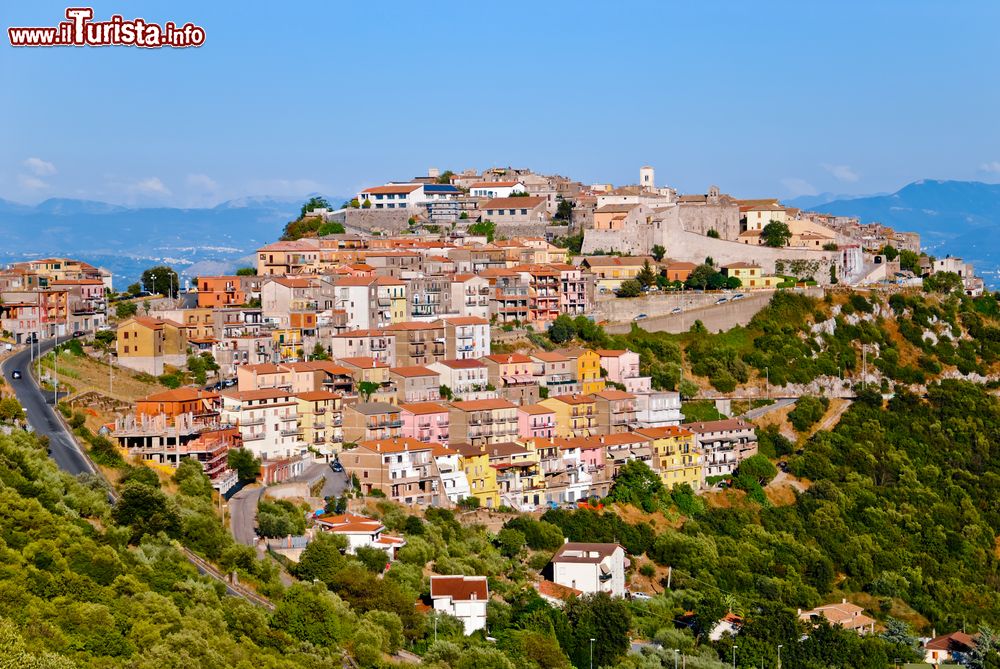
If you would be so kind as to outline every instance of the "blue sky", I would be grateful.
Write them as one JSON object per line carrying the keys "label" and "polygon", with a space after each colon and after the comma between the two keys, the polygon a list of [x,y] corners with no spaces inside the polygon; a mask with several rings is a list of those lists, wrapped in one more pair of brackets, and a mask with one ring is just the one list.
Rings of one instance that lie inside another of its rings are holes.
{"label": "blue sky", "polygon": [[[586,182],[634,183],[640,164],[655,165],[658,182],[701,193],[711,182],[738,196],[792,196],[816,192],[859,193],[890,191],[921,177],[1000,181],[1000,54],[995,45],[1000,2],[541,2],[520,4],[429,2],[232,3],[228,2],[99,2],[93,6],[98,20],[116,13],[160,23],[191,21],[207,29],[207,42],[199,49],[74,48],[18,49],[0,45],[0,197],[28,203],[51,197],[77,197],[133,204],[204,205],[243,195],[349,194],[366,185],[423,174],[429,166],[454,169],[512,165],[565,174]],[[4,2],[4,26],[54,26],[67,5],[38,0],[18,4]]]}

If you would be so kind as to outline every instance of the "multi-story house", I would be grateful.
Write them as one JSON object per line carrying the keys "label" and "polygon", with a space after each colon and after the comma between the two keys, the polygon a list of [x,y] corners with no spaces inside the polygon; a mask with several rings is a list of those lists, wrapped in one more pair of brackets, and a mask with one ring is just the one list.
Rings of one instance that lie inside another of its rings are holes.
{"label": "multi-story house", "polygon": [[196,420],[205,421],[214,421],[218,419],[221,400],[219,393],[187,387],[182,387],[150,395],[144,398],[136,400],[135,413],[136,417],[164,415],[170,420],[184,414],[191,414]]}
{"label": "multi-story house", "polygon": [[471,491],[468,479],[461,464],[461,456],[457,451],[439,443],[432,443],[432,453],[440,480],[440,490],[443,503],[457,504],[466,498],[471,496]]}
{"label": "multi-story house", "polygon": [[433,370],[423,366],[416,365],[412,366],[394,367],[389,369],[389,378],[396,390],[397,399],[401,403],[430,402],[440,399],[440,376]]}
{"label": "multi-story house", "polygon": [[172,321],[136,316],[123,321],[118,325],[116,344],[118,364],[125,367],[157,376],[163,374],[165,365],[183,367],[186,363],[188,343],[182,326]]}
{"label": "multi-story house", "polygon": [[302,270],[317,266],[320,258],[320,248],[318,239],[301,239],[292,241],[279,241],[260,248],[257,253],[257,276],[283,276],[296,273]]}
{"label": "multi-story house", "polygon": [[408,279],[408,298],[410,302],[409,313],[413,319],[425,321],[438,318],[445,314],[451,312],[451,295],[450,278],[443,276],[425,275],[421,274]]}
{"label": "multi-story house", "polygon": [[527,191],[523,183],[516,181],[498,181],[494,182],[478,182],[474,183],[469,186],[469,195],[472,197],[495,199],[493,198],[510,198],[514,192],[526,193]]}
{"label": "multi-story house", "polygon": [[517,413],[518,417],[518,429],[519,437],[523,439],[550,438],[555,436],[555,410],[542,404],[526,404],[518,407]]}
{"label": "multi-story house", "polygon": [[373,357],[353,357],[351,358],[341,358],[338,363],[348,370],[356,388],[364,400],[372,399],[393,404],[398,403],[396,388],[389,374],[389,365]]}
{"label": "multi-story house", "polygon": [[624,548],[617,544],[568,542],[563,544],[552,558],[553,572],[553,579],[556,584],[588,594],[604,592],[616,597],[625,596],[625,566],[626,560]]}
{"label": "multi-story house", "polygon": [[455,443],[467,442],[475,446],[488,445],[513,441],[518,438],[517,406],[504,399],[486,399],[480,400],[451,402],[450,408],[450,421],[449,430],[451,441]]}
{"label": "multi-story house", "polygon": [[545,198],[529,196],[515,196],[517,197],[496,198],[488,201],[480,206],[482,220],[489,220],[499,225],[538,225],[545,224],[549,219]]}
{"label": "multi-story house", "polygon": [[539,455],[537,451],[512,442],[502,442],[489,445],[485,448],[489,453],[490,466],[496,470],[501,503],[521,510],[532,510],[544,501],[545,478],[540,465]]}
{"label": "multi-story house", "polygon": [[276,364],[268,363],[253,365],[242,365],[237,370],[237,388],[242,391],[251,390],[280,389],[295,393],[323,390],[348,394],[353,391],[353,381],[347,368],[331,361],[311,361],[307,362],[293,362]]}
{"label": "multi-story house", "polygon": [[600,433],[595,398],[590,395],[573,394],[554,396],[542,400],[538,403],[552,410],[555,415],[555,435],[562,437],[585,437]]}
{"label": "multi-story house", "polygon": [[592,274],[596,292],[602,294],[613,293],[618,290],[623,282],[630,279],[635,279],[647,262],[653,267],[657,265],[653,258],[641,256],[593,256],[584,258],[580,264],[581,268],[587,270]]}
{"label": "multi-story house", "polygon": [[687,484],[696,492],[704,486],[704,471],[697,441],[693,432],[684,428],[673,426],[637,429],[636,433],[652,440],[654,469],[658,471],[664,484],[668,489],[680,484]]}
{"label": "multi-story house", "polygon": [[221,417],[224,423],[238,426],[243,446],[261,460],[262,479],[266,483],[276,482],[301,473],[305,464],[306,447],[298,421],[298,404],[291,392],[276,389],[243,391],[233,390],[223,392]]}
{"label": "multi-story house", "polygon": [[462,622],[465,636],[471,635],[478,630],[486,629],[487,607],[490,597],[488,584],[486,576],[450,576],[432,575],[430,581],[430,593],[433,609],[438,612],[447,614],[456,618]]}
{"label": "multi-story house", "polygon": [[364,442],[368,441],[394,439],[402,436],[402,419],[401,412],[398,406],[384,402],[360,402],[345,405],[343,412],[343,434],[344,442]]}
{"label": "multi-story house", "polygon": [[406,322],[393,324],[384,329],[394,336],[395,350],[395,361],[397,366],[426,365],[436,361],[448,358],[446,351],[445,331],[443,321],[429,322]]}
{"label": "multi-story house", "polygon": [[477,316],[446,316],[440,320],[444,324],[445,334],[446,354],[448,359],[478,359],[490,354],[491,348],[491,328],[488,320]]}
{"label": "multi-story house", "polygon": [[400,413],[402,420],[402,436],[417,440],[425,443],[438,443],[447,446],[450,438],[449,429],[450,407],[443,403],[427,401],[400,404]]}
{"label": "multi-story house", "polygon": [[299,424],[302,430],[302,438],[309,449],[318,453],[328,459],[341,451],[343,443],[343,415],[342,396],[336,393],[321,390],[294,394],[298,407]]}
{"label": "multi-story house", "polygon": [[451,441],[450,448],[459,454],[459,465],[465,473],[470,487],[470,495],[479,499],[481,506],[485,508],[494,508],[500,505],[500,501],[496,470],[489,465],[489,454],[484,446],[474,446],[466,442],[458,443]]}
{"label": "multi-story house", "polygon": [[403,184],[393,184],[368,188],[358,193],[358,200],[362,207],[377,209],[417,209],[419,205],[427,200],[424,190],[424,185],[419,183],[405,183]]}
{"label": "multi-story house", "polygon": [[554,351],[535,351],[530,356],[533,363],[534,382],[541,388],[547,388],[549,395],[575,394],[580,392],[581,387],[576,377],[577,371],[576,361],[561,353]]}
{"label": "multi-story house", "polygon": [[638,353],[627,349],[610,350],[606,349],[597,349],[597,353],[600,357],[600,365],[606,372],[606,380],[624,385],[626,391],[633,393],[646,392],[651,391],[651,378],[641,376],[640,367],[640,357]]}
{"label": "multi-story house", "polygon": [[497,388],[503,397],[521,404],[538,402],[539,392],[534,373],[535,364],[531,357],[519,353],[485,355],[481,360],[488,367],[490,384]]}
{"label": "multi-story house", "polygon": [[183,327],[185,336],[190,343],[214,343],[215,329],[213,313],[213,309],[200,307],[188,309],[172,309],[153,312],[155,317],[177,323]]}
{"label": "multi-story house", "polygon": [[347,541],[346,553],[354,555],[359,547],[374,548],[385,551],[389,561],[395,560],[395,551],[407,544],[403,537],[386,534],[384,525],[380,521],[348,513],[335,515],[321,515],[314,519],[316,526],[322,531],[345,537]]}
{"label": "multi-story house", "polygon": [[589,394],[602,391],[605,387],[605,382],[601,375],[600,357],[595,351],[578,347],[558,349],[557,352],[575,361],[576,365],[576,377],[580,384],[580,393]]}
{"label": "multi-story house", "polygon": [[616,434],[602,435],[596,438],[604,445],[607,468],[611,478],[615,478],[623,465],[632,460],[639,460],[646,463],[651,469],[655,467],[651,438],[630,431]]}
{"label": "multi-story house", "polygon": [[613,434],[630,431],[637,426],[636,415],[636,398],[633,394],[615,389],[607,389],[591,395],[595,400],[598,429],[599,434]]}
{"label": "multi-story house", "polygon": [[495,268],[480,271],[479,275],[490,281],[492,291],[490,312],[499,325],[527,323],[530,319],[529,294],[529,287],[520,274],[512,270]]}
{"label": "multi-story house", "polygon": [[681,411],[681,399],[679,393],[671,391],[636,392],[636,421],[640,426],[649,427],[677,426],[683,421],[684,417]]}
{"label": "multi-story house", "polygon": [[374,278],[366,276],[344,276],[336,279],[333,284],[334,302],[333,308],[346,313],[346,330],[368,330],[377,327],[379,322],[378,305],[378,285]]}
{"label": "multi-story house", "polygon": [[758,444],[754,425],[739,418],[725,420],[687,423],[683,427],[694,432],[702,458],[704,477],[732,475],[743,460],[756,454]]}
{"label": "multi-story house", "polygon": [[378,489],[394,502],[410,505],[434,506],[442,505],[447,498],[443,498],[440,479],[433,453],[436,444],[426,444],[412,439],[399,437],[364,441],[341,456],[341,462],[349,475],[356,476],[363,494],[368,495]]}
{"label": "multi-story house", "polygon": [[376,329],[365,329],[363,330],[353,330],[337,333],[330,340],[331,355],[336,359],[356,357],[372,357],[390,366],[395,364],[395,336],[382,330]]}
{"label": "multi-story house", "polygon": [[241,276],[201,276],[197,278],[198,300],[198,307],[214,308],[224,306],[237,306],[247,303],[248,299],[241,283]]}
{"label": "multi-story house", "polygon": [[529,322],[541,329],[545,329],[561,312],[560,279],[560,271],[550,265],[539,264],[517,265],[512,269],[520,274],[523,282],[527,282],[529,289],[528,294]]}
{"label": "multi-story house", "polygon": [[479,360],[473,359],[460,359],[456,360],[440,360],[426,366],[439,375],[441,385],[451,391],[452,398],[459,400],[489,399],[497,397],[498,393],[494,390],[488,390],[487,387],[490,383],[488,366]]}
{"label": "multi-story house", "polygon": [[451,304],[454,310],[463,316],[474,316],[488,320],[490,316],[490,285],[489,280],[474,274],[457,274],[452,277],[450,288],[451,292]]}
{"label": "multi-story house", "polygon": [[378,276],[375,281],[377,292],[376,328],[382,328],[389,324],[403,322],[409,319],[406,283],[398,278],[387,276]]}
{"label": "multi-story house", "polygon": [[593,305],[593,287],[578,266],[558,262],[551,265],[559,273],[560,312],[573,316],[586,314]]}
{"label": "multi-story house", "polygon": [[395,248],[378,250],[370,249],[365,253],[365,264],[374,267],[377,275],[399,278],[405,274],[411,274],[423,271],[423,255],[416,251]]}

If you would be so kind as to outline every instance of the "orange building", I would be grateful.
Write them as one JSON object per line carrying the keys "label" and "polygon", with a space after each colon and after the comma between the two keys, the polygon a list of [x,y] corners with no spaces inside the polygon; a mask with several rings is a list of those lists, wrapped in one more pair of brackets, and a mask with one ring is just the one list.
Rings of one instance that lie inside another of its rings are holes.
{"label": "orange building", "polygon": [[242,289],[240,276],[218,276],[198,277],[198,307],[213,307],[235,305],[241,305],[247,302],[246,295]]}
{"label": "orange building", "polygon": [[218,393],[204,391],[188,387],[183,387],[151,395],[136,401],[136,416],[156,416],[162,414],[170,418],[174,418],[180,415],[190,413],[197,417],[204,416],[218,412],[220,397]]}

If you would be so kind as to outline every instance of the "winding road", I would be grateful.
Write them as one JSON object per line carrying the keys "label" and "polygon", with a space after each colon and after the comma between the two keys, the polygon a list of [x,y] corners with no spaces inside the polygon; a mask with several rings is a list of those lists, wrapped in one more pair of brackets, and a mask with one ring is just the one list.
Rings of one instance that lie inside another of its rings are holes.
{"label": "winding road", "polygon": [[[48,436],[50,455],[60,469],[74,475],[94,472],[93,467],[63,423],[52,404],[52,396],[48,393],[43,393],[30,372],[30,367],[33,363],[32,351],[28,348],[14,354],[4,361],[0,369],[8,384],[13,388],[17,398],[26,413],[28,422],[36,434]],[[43,354],[53,348],[56,344],[66,341],[69,337],[44,340],[39,345]],[[20,379],[13,378],[13,371],[18,371],[22,374]]]}

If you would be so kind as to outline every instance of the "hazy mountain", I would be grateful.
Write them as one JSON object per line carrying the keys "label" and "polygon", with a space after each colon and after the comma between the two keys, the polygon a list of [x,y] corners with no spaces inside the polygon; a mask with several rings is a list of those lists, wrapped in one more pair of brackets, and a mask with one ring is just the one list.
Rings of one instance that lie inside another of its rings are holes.
{"label": "hazy mountain", "polygon": [[826,213],[857,216],[864,222],[876,221],[902,231],[914,231],[921,235],[923,246],[929,254],[941,256],[948,254],[973,262],[990,283],[996,283],[1000,261],[1000,184],[958,181],[921,180],[910,184],[892,194],[858,197],[827,202],[818,208]]}
{"label": "hazy mountain", "polygon": [[829,202],[840,200],[847,200],[863,196],[846,194],[837,194],[829,192],[825,192],[814,195],[804,195],[793,198],[780,200],[784,205],[807,210],[815,210],[816,208]]}
{"label": "hazy mountain", "polygon": [[[26,258],[53,255],[76,257],[111,270],[118,286],[132,281],[147,267],[156,263],[168,263],[181,272],[194,265],[197,272],[209,267],[219,270],[238,266],[238,260],[252,254],[259,246],[277,239],[286,223],[297,216],[304,198],[246,197],[224,202],[210,208],[132,208],[96,201],[69,199],[50,199],[32,207],[0,199],[0,262],[7,263]],[[331,203],[342,203],[345,197],[329,197]]]}

